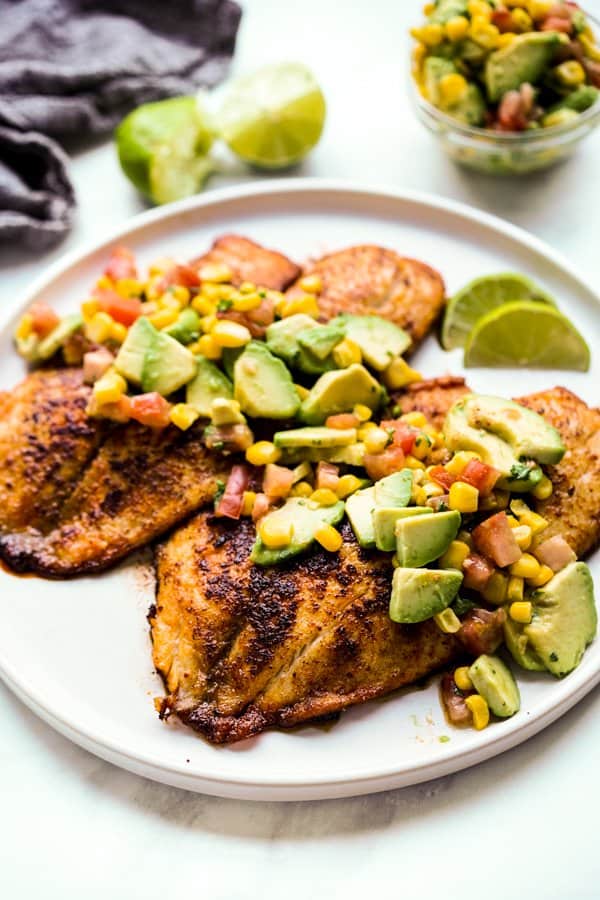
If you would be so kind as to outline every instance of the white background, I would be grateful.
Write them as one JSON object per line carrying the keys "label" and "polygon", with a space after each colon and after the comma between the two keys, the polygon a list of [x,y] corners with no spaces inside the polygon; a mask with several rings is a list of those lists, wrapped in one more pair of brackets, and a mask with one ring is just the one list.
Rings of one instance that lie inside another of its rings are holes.
{"label": "white background", "polygon": [[[323,896],[334,891],[346,896],[500,898],[512,896],[576,900],[600,897],[597,814],[600,803],[600,693],[596,690],[554,726],[519,748],[469,771],[418,787],[351,800],[289,804],[263,804],[218,800],[164,787],[120,771],[68,743],[29,713],[4,687],[0,685],[0,799],[0,898],[101,899],[147,897],[265,898]],[[593,285],[598,274],[599,133],[587,140],[574,159],[557,169],[521,180],[499,180],[458,170],[441,155],[433,140],[414,119],[406,93],[406,28],[419,17],[419,4],[402,0],[302,0],[246,0],[234,70],[247,71],[269,61],[298,58],[312,66],[329,100],[327,127],[321,143],[297,175],[337,177],[424,190],[466,201],[530,229],[568,256]],[[12,250],[0,250],[2,304],[17,302],[20,290],[53,259],[93,239],[144,207],[120,173],[110,143],[78,151],[72,169],[80,204],[76,228],[59,249],[39,259]],[[214,179],[210,187],[249,178],[242,171],[228,179]],[[600,2],[589,0],[588,9],[600,14]],[[599,351],[598,335],[589,336]]]}

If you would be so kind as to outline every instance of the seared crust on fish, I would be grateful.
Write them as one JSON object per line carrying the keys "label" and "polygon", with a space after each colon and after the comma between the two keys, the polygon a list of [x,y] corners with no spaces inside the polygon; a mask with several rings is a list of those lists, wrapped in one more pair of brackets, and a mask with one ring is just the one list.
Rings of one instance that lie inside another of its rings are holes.
{"label": "seared crust on fish", "polygon": [[300,267],[280,252],[268,249],[243,236],[229,234],[218,238],[207,253],[193,260],[190,265],[197,267],[209,263],[226,264],[233,274],[233,283],[237,285],[245,281],[250,281],[259,286],[282,291],[302,274]]}
{"label": "seared crust on fish", "polygon": [[[305,269],[304,276],[318,275],[322,283],[322,290],[317,300],[322,318],[329,319],[344,312],[360,315],[372,314],[388,319],[406,330],[410,334],[414,347],[421,342],[436,321],[444,305],[444,283],[438,272],[422,262],[401,256],[391,250],[372,245],[362,245],[342,250],[323,257]],[[288,292],[291,296],[301,291],[300,285],[293,285]]]}
{"label": "seared crust on fish", "polygon": [[411,626],[394,624],[387,615],[393,568],[388,555],[360,550],[348,524],[343,526],[344,543],[338,555],[318,549],[283,566],[264,568],[251,564],[249,554],[255,535],[254,524],[247,519],[231,524],[202,512],[157,549],[157,604],[151,615],[154,662],[169,691],[162,710],[173,713],[214,743],[232,742],[251,736],[273,725],[286,727],[334,713],[404,686],[447,664],[458,653],[454,637],[441,633],[433,621]]}
{"label": "seared crust on fish", "polygon": [[416,411],[423,413],[429,422],[439,430],[443,427],[445,417],[448,411],[453,404],[471,391],[462,377],[449,375],[413,383],[403,391],[393,393],[391,397],[391,405],[400,407],[400,415]]}

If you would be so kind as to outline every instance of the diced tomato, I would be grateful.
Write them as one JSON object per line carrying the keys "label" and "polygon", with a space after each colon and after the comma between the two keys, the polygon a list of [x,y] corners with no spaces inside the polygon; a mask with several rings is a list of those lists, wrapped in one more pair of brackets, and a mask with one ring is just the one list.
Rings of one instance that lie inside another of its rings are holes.
{"label": "diced tomato", "polygon": [[443,708],[450,723],[456,726],[466,726],[472,724],[472,715],[465,702],[464,696],[457,686],[452,673],[447,673],[442,676],[440,687],[440,693]]}
{"label": "diced tomato", "polygon": [[128,327],[133,324],[142,313],[142,303],[140,299],[136,297],[123,297],[116,292],[108,289],[95,289],[94,296],[98,302],[101,310],[109,315],[116,321]]}
{"label": "diced tomato", "polygon": [[265,493],[257,493],[252,510],[252,519],[256,522],[266,514],[271,507],[271,502]]}
{"label": "diced tomato", "polygon": [[500,8],[492,12],[491,19],[492,24],[496,26],[499,30],[502,33],[515,31],[515,24],[510,10],[506,8]]}
{"label": "diced tomato", "polygon": [[460,476],[460,480],[474,486],[478,490],[480,495],[483,496],[490,494],[501,475],[498,470],[478,460],[470,460],[465,467]]}
{"label": "diced tomato", "polygon": [[326,419],[325,424],[327,427],[337,429],[345,429],[358,428],[360,421],[357,417],[350,413],[342,413],[330,416]]}
{"label": "diced tomato", "polygon": [[132,252],[126,247],[120,246],[113,249],[107,265],[103,273],[115,282],[121,279],[137,279],[137,268],[135,258]]}
{"label": "diced tomato", "polygon": [[207,428],[204,434],[203,440],[207,448],[227,453],[242,452],[246,450],[254,441],[254,436],[249,426],[245,423],[238,423],[238,424]]}
{"label": "diced tomato", "polygon": [[503,567],[511,565],[520,558],[522,554],[509,523],[506,513],[503,511],[491,516],[479,524],[472,532],[473,543],[476,549],[487,558],[492,560],[498,566]]}
{"label": "diced tomato", "polygon": [[432,508],[434,511],[448,509],[449,499],[449,494],[443,494],[443,495],[427,498],[426,505]]}
{"label": "diced tomato", "polygon": [[107,348],[101,347],[99,349],[85,353],[83,360],[83,379],[86,384],[94,384],[110,367],[114,361],[114,356]]}
{"label": "diced tomato", "polygon": [[376,481],[386,476],[403,468],[405,463],[405,455],[401,447],[394,446],[390,446],[381,453],[377,454],[365,454],[364,461],[364,466],[370,479]]}
{"label": "diced tomato", "polygon": [[130,400],[130,417],[141,424],[150,427],[160,429],[167,427],[170,422],[169,415],[171,408],[171,404],[157,392],[152,392],[133,396]]}
{"label": "diced tomato", "polygon": [[456,478],[442,466],[439,465],[432,468],[429,472],[429,478],[435,482],[447,491],[456,480]]}
{"label": "diced tomato", "polygon": [[335,491],[339,481],[339,470],[337,466],[325,461],[319,461],[316,473],[316,489],[329,489]]}
{"label": "diced tomato", "polygon": [[557,31],[570,35],[573,30],[573,24],[570,18],[564,18],[553,15],[547,17],[540,25],[539,27],[541,31]]}
{"label": "diced tomato", "polygon": [[535,555],[539,562],[549,567],[555,572],[559,571],[571,562],[576,561],[576,554],[564,538],[560,535],[556,535],[542,542],[535,550]]}
{"label": "diced tomato", "polygon": [[200,279],[196,270],[187,264],[176,264],[167,270],[160,280],[157,282],[156,289],[160,291],[166,291],[169,287],[174,285],[188,287],[196,287],[200,285]]}
{"label": "diced tomato", "polygon": [[504,94],[498,108],[498,126],[500,130],[509,131],[522,131],[527,127],[528,119],[524,107],[523,99],[519,90],[511,90]]}
{"label": "diced tomato", "polygon": [[286,497],[290,491],[294,481],[294,473],[291,469],[272,463],[265,465],[265,470],[263,480],[263,491],[268,497],[273,499]]}
{"label": "diced tomato", "polygon": [[244,465],[234,465],[229,476],[224,492],[217,504],[215,511],[216,515],[239,520],[243,505],[243,495],[248,486],[250,474],[248,467]]}
{"label": "diced tomato", "polygon": [[462,625],[456,635],[467,651],[474,656],[493,653],[497,650],[503,640],[503,625],[506,619],[505,609],[500,608],[492,612],[481,608],[474,608],[468,612],[462,621]]}
{"label": "diced tomato", "polygon": [[419,433],[405,422],[400,420],[383,420],[380,425],[381,428],[387,431],[393,432],[392,437],[392,445],[399,447],[403,450],[404,454],[408,455],[412,453],[418,434]]}
{"label": "diced tomato", "polygon": [[32,326],[33,330],[38,336],[42,338],[49,334],[60,322],[60,318],[50,306],[43,302],[39,302],[33,304],[27,311],[32,318]]}
{"label": "diced tomato", "polygon": [[483,557],[475,553],[470,553],[463,562],[463,567],[464,579],[463,583],[464,587],[473,590],[480,592],[485,589],[491,576],[495,570],[493,564]]}

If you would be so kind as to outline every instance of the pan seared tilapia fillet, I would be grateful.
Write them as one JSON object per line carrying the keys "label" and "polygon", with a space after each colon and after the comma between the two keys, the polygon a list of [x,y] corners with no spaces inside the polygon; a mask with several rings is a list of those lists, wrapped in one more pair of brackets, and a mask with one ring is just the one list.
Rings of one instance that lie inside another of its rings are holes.
{"label": "pan seared tilapia fillet", "polygon": [[[450,663],[459,651],[453,638],[440,632],[432,621],[416,626],[400,626],[389,620],[388,609],[392,570],[389,555],[360,550],[347,523],[343,528],[344,542],[339,556],[320,550],[281,567],[261,568],[248,562],[255,528],[248,520],[229,525],[202,512],[157,549],[157,598],[151,617],[154,662],[168,689],[163,709],[172,712],[211,741],[221,744],[236,741],[275,726],[289,726],[341,711],[347,707],[386,694]],[[555,489],[551,499],[534,503],[549,522],[547,534],[562,533],[581,557],[597,545],[600,534],[600,414],[562,387],[519,399],[558,428],[568,449],[560,464],[548,470]],[[449,406],[470,390],[462,379],[449,376],[417,384],[392,399],[406,412],[419,409],[440,429]]]}
{"label": "pan seared tilapia fillet", "polygon": [[454,638],[441,633],[432,621],[412,626],[397,625],[389,619],[388,610],[393,568],[388,555],[360,550],[348,525],[343,526],[344,543],[338,555],[318,550],[285,566],[262,568],[249,563],[249,553],[255,538],[254,524],[246,519],[232,525],[202,512],[157,549],[158,590],[155,610],[151,616],[154,662],[169,691],[163,706],[215,744],[241,740],[274,725],[285,727],[335,713],[410,683],[447,664],[458,652]]}
{"label": "pan seared tilapia fillet", "polygon": [[[302,277],[318,275],[322,283],[322,290],[318,299],[322,319],[329,319],[343,312],[359,315],[373,314],[388,319],[406,330],[411,336],[414,348],[424,339],[444,307],[444,284],[440,274],[423,262],[401,256],[392,250],[372,245],[360,245],[326,255],[307,267]],[[302,291],[296,283],[287,291],[290,296]]]}
{"label": "pan seared tilapia fillet", "polygon": [[239,284],[245,281],[254,282],[256,285],[282,291],[302,274],[300,267],[281,253],[266,248],[245,237],[229,233],[215,240],[210,250],[190,263],[194,268],[209,263],[217,263],[227,265],[231,271],[233,283]]}

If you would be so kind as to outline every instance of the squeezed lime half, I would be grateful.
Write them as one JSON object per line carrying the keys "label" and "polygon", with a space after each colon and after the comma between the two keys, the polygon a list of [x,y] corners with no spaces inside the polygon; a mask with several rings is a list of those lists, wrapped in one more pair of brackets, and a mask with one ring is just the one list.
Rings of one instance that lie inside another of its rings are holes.
{"label": "squeezed lime half", "polygon": [[250,75],[235,80],[228,88],[217,116],[220,135],[232,151],[247,162],[262,168],[273,169],[286,167],[298,162],[316,145],[322,133],[326,111],[325,98],[311,71],[301,63],[284,63],[267,66]]}
{"label": "squeezed lime half", "polygon": [[530,279],[522,275],[510,272],[484,276],[473,280],[458,292],[449,300],[442,325],[441,340],[443,347],[447,350],[464,346],[473,327],[478,320],[489,312],[508,302],[529,300],[554,304],[552,298]]}
{"label": "squeezed lime half", "polygon": [[127,116],[117,128],[115,137],[120,164],[125,174],[138,190],[156,203],[162,204],[196,193],[202,186],[206,178],[214,168],[207,154],[213,142],[213,132],[208,118],[202,110],[196,97],[186,96],[142,105]]}
{"label": "squeezed lime half", "polygon": [[519,366],[533,368],[588,371],[590,362],[590,352],[587,343],[571,322],[555,308],[547,304],[529,301],[507,303],[483,316],[474,327],[466,343],[464,363],[466,367],[512,367]]}

